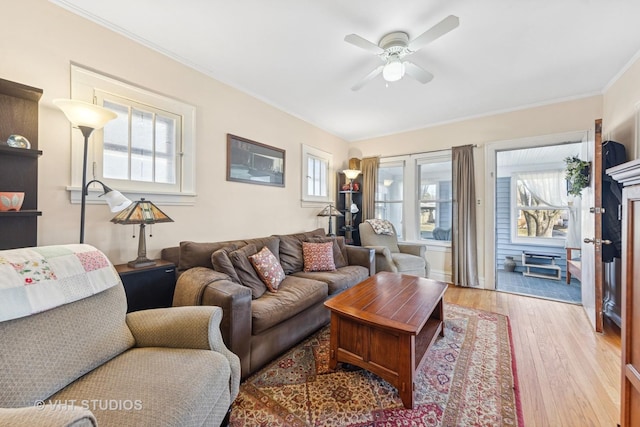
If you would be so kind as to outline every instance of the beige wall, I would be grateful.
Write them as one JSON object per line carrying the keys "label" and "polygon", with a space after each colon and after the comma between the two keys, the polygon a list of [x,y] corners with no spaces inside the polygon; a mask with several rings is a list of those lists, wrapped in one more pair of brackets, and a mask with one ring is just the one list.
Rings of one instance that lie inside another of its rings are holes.
{"label": "beige wall", "polygon": [[[52,99],[70,97],[70,63],[73,62],[184,101],[197,107],[197,201],[195,206],[160,206],[175,222],[153,226],[153,238],[146,238],[149,257],[157,257],[161,248],[176,245],[182,240],[211,241],[309,230],[327,224],[316,216],[319,206],[302,207],[301,200],[301,143],[333,153],[335,167],[346,166],[347,147],[344,141],[286,113],[178,63],[160,54],[42,0],[23,0],[3,3],[0,30],[0,77],[44,89],[40,105],[39,148],[44,151],[39,163],[39,207],[43,215],[39,220],[39,245],[78,242],[80,205],[71,203],[66,187],[70,184],[70,139],[72,131],[62,112],[53,106]],[[285,188],[279,188],[226,182],[226,136],[227,132],[281,148],[286,150]],[[88,205],[85,241],[100,248],[116,263],[135,259],[138,239],[131,239],[133,228],[109,223],[112,215],[104,205]]]}
{"label": "beige wall", "polygon": [[[493,142],[513,140],[546,135],[587,130],[593,127],[594,120],[602,116],[602,96],[593,96],[559,103],[462,121],[384,137],[349,143],[349,156],[389,156],[438,150],[460,145],[475,144],[479,147],[474,152],[476,168],[476,194],[480,203],[477,210],[479,270],[482,285],[484,281],[484,258],[485,239],[492,237],[485,234],[487,226],[484,213],[484,204],[493,202],[485,200],[485,155],[484,146]],[[429,246],[426,255],[431,265],[434,278],[449,280],[451,271],[451,252],[437,246]]]}
{"label": "beige wall", "polygon": [[627,150],[627,158],[630,159],[636,158],[640,154],[635,147],[636,142],[636,118],[637,106],[640,105],[640,58],[624,71],[624,73],[612,84],[607,89],[604,94],[603,109],[603,138],[610,139],[624,144]]}
{"label": "beige wall", "polygon": [[[42,0],[24,0],[3,4],[3,23],[0,27],[0,77],[44,89],[40,107],[39,147],[44,153],[40,160],[39,205],[44,214],[39,221],[39,245],[77,242],[79,226],[79,205],[70,203],[67,187],[70,183],[70,127],[62,113],[53,106],[52,99],[69,97],[69,68],[71,61],[197,106],[197,201],[195,206],[162,206],[175,222],[154,227],[154,237],[147,239],[149,256],[157,256],[161,248],[177,244],[181,240],[220,240],[305,230],[326,225],[316,217],[317,206],[303,207],[300,201],[301,143],[333,153],[335,169],[343,169],[347,158],[376,155],[385,156],[437,150],[457,145],[476,144],[477,196],[481,203],[478,210],[480,271],[483,276],[484,218],[485,159],[483,146],[492,142],[589,129],[595,118],[603,117],[605,135],[632,148],[635,138],[635,105],[640,99],[640,60],[631,66],[603,95],[472,119],[349,144],[313,126],[125,38]],[[231,133],[286,149],[286,187],[278,188],[226,182],[226,133]],[[111,216],[105,206],[89,205],[87,212],[86,241],[105,251],[115,263],[135,258],[137,241],[131,238],[132,228],[108,223]],[[435,271],[445,275],[450,271],[450,252],[430,247],[429,258]]]}

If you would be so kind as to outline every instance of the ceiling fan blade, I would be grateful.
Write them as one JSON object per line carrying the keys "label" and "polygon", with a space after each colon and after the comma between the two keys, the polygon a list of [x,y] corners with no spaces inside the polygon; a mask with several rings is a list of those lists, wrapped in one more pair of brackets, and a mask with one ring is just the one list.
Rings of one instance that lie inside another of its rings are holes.
{"label": "ceiling fan blade", "polygon": [[349,43],[361,48],[369,51],[376,54],[384,53],[384,50],[377,45],[355,34],[351,34],[346,36],[345,36],[344,40]]}
{"label": "ceiling fan blade", "polygon": [[364,85],[381,73],[384,67],[384,65],[380,65],[372,71],[361,80],[357,83],[351,88],[352,91],[356,91],[363,87]]}
{"label": "ceiling fan blade", "polygon": [[410,42],[408,48],[414,52],[459,26],[459,17],[452,15],[450,15]]}
{"label": "ceiling fan blade", "polygon": [[412,77],[421,83],[426,84],[434,78],[434,75],[413,63],[408,61],[404,62],[405,69],[405,73]]}

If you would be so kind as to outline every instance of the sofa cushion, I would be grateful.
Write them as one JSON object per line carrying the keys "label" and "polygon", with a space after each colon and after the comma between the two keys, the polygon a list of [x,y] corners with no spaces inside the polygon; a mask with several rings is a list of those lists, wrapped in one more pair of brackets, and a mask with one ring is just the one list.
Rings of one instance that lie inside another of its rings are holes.
{"label": "sofa cushion", "polygon": [[309,232],[277,236],[280,241],[279,252],[280,256],[279,258],[285,274],[289,274],[303,270],[303,265],[302,242],[307,240],[310,236],[325,236],[325,231],[322,227]]}
{"label": "sofa cushion", "polygon": [[[99,426],[186,425],[203,425],[212,411],[221,411],[221,416],[216,419],[222,419],[230,404],[229,378],[231,373],[228,360],[221,354],[213,351],[151,347],[152,348],[134,348],[109,361],[50,397],[51,400],[85,402],[96,417]],[[211,369],[202,369],[207,365]],[[174,379],[179,375],[180,381]]]}
{"label": "sofa cushion", "polygon": [[253,243],[245,246],[230,253],[229,257],[234,267],[241,284],[251,289],[252,293],[252,298],[260,298],[267,290],[266,286],[259,277],[248,258],[248,257],[257,253],[256,247]]}
{"label": "sofa cushion", "polygon": [[269,250],[276,258],[280,262],[279,254],[280,240],[277,236],[270,236],[268,237],[256,238],[244,240],[245,244],[254,244],[258,250],[266,246]]}
{"label": "sofa cushion", "polygon": [[211,261],[215,270],[219,272],[227,274],[233,282],[237,283],[241,283],[241,282],[229,257],[230,253],[240,248],[242,245],[235,244],[231,244],[213,252],[211,256]]}
{"label": "sofa cushion", "polygon": [[216,242],[212,243],[203,243],[188,241],[180,242],[180,255],[178,267],[179,271],[184,271],[190,268],[199,267],[213,268],[211,260],[212,253],[215,251],[231,244],[236,244],[241,247],[245,244],[241,241]]}
{"label": "sofa cushion", "polygon": [[265,245],[259,252],[254,255],[249,256],[249,259],[260,278],[271,292],[277,292],[279,285],[285,277],[284,271],[273,253]]}
{"label": "sofa cushion", "polygon": [[324,282],[300,277],[288,276],[281,283],[277,293],[266,293],[261,297],[252,301],[252,334],[256,335],[268,329],[316,304],[322,303],[328,297],[328,285]]}
{"label": "sofa cushion", "polygon": [[300,277],[322,281],[328,284],[329,295],[332,295],[338,293],[363,281],[369,277],[369,270],[363,266],[346,266],[330,272],[298,272],[293,274],[294,277]]}
{"label": "sofa cushion", "polygon": [[336,268],[334,261],[333,248],[333,242],[318,243],[302,242],[303,252],[303,256],[304,264],[303,271],[307,272],[316,271],[334,271]]}
{"label": "sofa cushion", "polygon": [[312,236],[307,239],[308,242],[315,243],[333,242],[333,256],[336,269],[347,265],[346,247],[344,245],[344,237],[342,236],[335,237],[323,236],[325,237]]}

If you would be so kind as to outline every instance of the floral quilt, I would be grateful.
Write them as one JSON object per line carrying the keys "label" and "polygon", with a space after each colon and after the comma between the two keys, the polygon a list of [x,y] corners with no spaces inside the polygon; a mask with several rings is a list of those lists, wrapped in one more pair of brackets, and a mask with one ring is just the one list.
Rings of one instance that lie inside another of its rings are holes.
{"label": "floral quilt", "polygon": [[110,262],[102,252],[90,245],[74,244],[25,248],[0,251],[0,321],[20,318],[88,297],[120,283],[119,276]]}

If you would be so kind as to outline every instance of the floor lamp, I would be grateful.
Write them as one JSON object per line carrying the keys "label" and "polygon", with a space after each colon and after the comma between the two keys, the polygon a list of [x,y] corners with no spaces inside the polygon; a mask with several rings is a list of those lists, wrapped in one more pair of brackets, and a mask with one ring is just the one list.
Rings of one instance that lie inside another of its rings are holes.
{"label": "floor lamp", "polygon": [[[82,175],[81,217],[80,230],[80,243],[84,243],[84,235],[85,213],[87,189],[86,176],[88,144],[88,139],[94,130],[103,128],[107,122],[116,118],[117,114],[105,108],[92,104],[81,101],[69,99],[56,99],[52,101],[57,107],[61,109],[67,118],[73,125],[78,127],[82,133],[84,138],[84,151]],[[110,193],[106,190],[108,187],[101,183],[105,189],[105,194]]]}

